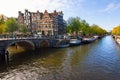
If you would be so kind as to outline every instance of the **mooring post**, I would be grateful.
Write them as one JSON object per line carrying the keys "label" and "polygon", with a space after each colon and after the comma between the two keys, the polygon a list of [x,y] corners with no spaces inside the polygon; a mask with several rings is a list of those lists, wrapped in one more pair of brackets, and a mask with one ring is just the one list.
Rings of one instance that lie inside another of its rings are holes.
{"label": "mooring post", "polygon": [[8,64],[9,62],[9,52],[7,51],[5,51],[5,63]]}
{"label": "mooring post", "polygon": [[0,52],[0,64],[8,64],[9,60],[9,55],[8,51],[3,50],[1,51]]}

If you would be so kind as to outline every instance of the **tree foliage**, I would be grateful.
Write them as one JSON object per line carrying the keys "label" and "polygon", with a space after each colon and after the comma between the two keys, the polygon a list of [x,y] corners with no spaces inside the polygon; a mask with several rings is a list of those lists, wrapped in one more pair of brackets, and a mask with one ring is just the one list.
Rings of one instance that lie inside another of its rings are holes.
{"label": "tree foliage", "polygon": [[5,22],[3,16],[1,16],[0,19],[0,24],[5,24]]}
{"label": "tree foliage", "polygon": [[78,33],[80,30],[80,18],[78,17],[74,18],[72,17],[68,19],[67,24],[67,32],[69,33],[73,33],[71,34],[75,33],[78,34]]}
{"label": "tree foliage", "polygon": [[15,18],[10,18],[6,21],[7,31],[12,33],[17,30],[19,26],[18,25],[17,20],[16,22]]}
{"label": "tree foliage", "polygon": [[25,34],[27,31],[27,29],[25,24],[24,23],[21,27],[21,32]]}
{"label": "tree foliage", "polygon": [[83,35],[89,35],[90,33],[90,27],[88,23],[84,20],[81,20],[80,25],[81,23],[81,30]]}
{"label": "tree foliage", "polygon": [[67,33],[71,33],[70,34],[75,32],[77,35],[79,32],[83,34],[81,35],[85,35],[83,36],[88,35],[102,35],[107,33],[108,32],[97,25],[93,24],[91,27],[85,20],[80,20],[80,18],[79,17],[75,17],[75,18],[72,17],[68,19],[67,24]]}
{"label": "tree foliage", "polygon": [[107,33],[108,32],[97,25],[95,24],[94,23],[91,27],[92,34],[98,35],[102,35]]}
{"label": "tree foliage", "polygon": [[2,34],[6,32],[6,25],[4,24],[0,24],[0,34]]}
{"label": "tree foliage", "polygon": [[120,35],[120,25],[119,25],[115,27],[114,27],[112,31],[112,34],[115,35]]}
{"label": "tree foliage", "polygon": [[6,32],[6,27],[5,22],[3,16],[0,20],[0,34],[2,34]]}

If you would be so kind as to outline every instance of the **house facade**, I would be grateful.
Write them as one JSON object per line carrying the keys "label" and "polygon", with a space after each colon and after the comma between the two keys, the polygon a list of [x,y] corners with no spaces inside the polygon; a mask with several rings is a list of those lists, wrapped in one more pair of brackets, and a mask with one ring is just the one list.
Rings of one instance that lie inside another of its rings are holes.
{"label": "house facade", "polygon": [[27,32],[35,33],[45,35],[57,35],[61,34],[59,35],[65,34],[66,30],[65,25],[63,18],[63,14],[61,10],[61,12],[57,12],[56,9],[54,12],[50,13],[49,14],[47,10],[44,11],[44,13],[38,11],[36,12],[31,12],[26,9],[25,12],[26,13],[21,13],[19,10],[18,15],[18,23],[21,25],[26,24]]}

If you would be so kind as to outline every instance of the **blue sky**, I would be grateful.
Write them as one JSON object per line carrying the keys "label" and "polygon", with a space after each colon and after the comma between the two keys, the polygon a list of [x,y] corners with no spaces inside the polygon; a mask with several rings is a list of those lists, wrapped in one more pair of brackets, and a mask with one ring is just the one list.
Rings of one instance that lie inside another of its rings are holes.
{"label": "blue sky", "polygon": [[50,12],[54,11],[52,10],[63,11],[64,15],[64,19],[66,20],[70,17],[75,17],[77,16],[81,18],[81,19],[85,19],[90,25],[95,24],[96,24],[103,28],[107,30],[111,30],[114,27],[120,24],[120,0],[2,0],[0,3],[0,14],[3,14],[9,17],[17,17],[18,15],[18,11],[20,11],[24,12],[24,9],[27,9],[31,11],[36,12],[38,9],[40,12],[44,12],[45,8],[46,9]]}

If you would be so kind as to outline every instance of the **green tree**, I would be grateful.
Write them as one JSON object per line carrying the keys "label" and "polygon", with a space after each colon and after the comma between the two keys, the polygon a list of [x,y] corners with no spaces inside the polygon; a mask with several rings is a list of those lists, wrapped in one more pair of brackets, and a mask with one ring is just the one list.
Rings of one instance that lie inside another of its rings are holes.
{"label": "green tree", "polygon": [[1,16],[0,19],[0,24],[5,24],[5,22],[3,16]]}
{"label": "green tree", "polygon": [[99,25],[94,24],[91,26],[92,34],[97,35],[102,35],[107,33],[107,31],[98,26]]}
{"label": "green tree", "polygon": [[27,31],[27,29],[25,24],[24,23],[21,27],[21,32],[25,34]]}
{"label": "green tree", "polygon": [[18,30],[19,25],[18,24],[15,18],[10,18],[6,21],[7,31],[13,34],[14,31]]}
{"label": "green tree", "polygon": [[3,17],[1,17],[0,22],[0,34],[2,34],[6,32],[6,27],[5,22]]}
{"label": "green tree", "polygon": [[90,35],[91,31],[90,33],[90,27],[88,23],[84,20],[81,20],[80,24],[81,26],[81,30],[83,35]]}
{"label": "green tree", "polygon": [[70,17],[67,21],[67,30],[68,32],[73,33],[74,32],[73,23],[74,18],[72,17]]}
{"label": "green tree", "polygon": [[78,17],[74,18],[73,23],[74,31],[77,35],[80,30],[80,19],[81,18]]}
{"label": "green tree", "polygon": [[4,24],[0,24],[0,34],[2,34],[6,32],[6,25]]}
{"label": "green tree", "polygon": [[66,27],[66,32],[69,33],[71,33],[71,27],[69,26]]}
{"label": "green tree", "polygon": [[84,36],[89,35],[102,35],[107,33],[107,31],[98,26],[99,25],[94,24],[91,26],[84,20],[80,20],[80,18],[79,17],[75,17],[74,19],[74,17],[70,17],[67,21],[67,33],[74,34],[72,33],[76,33],[76,36],[79,32],[83,32],[82,33]]}
{"label": "green tree", "polygon": [[80,19],[81,18],[77,17],[76,18],[70,17],[67,22],[67,32],[74,34],[72,33],[78,34],[78,33],[80,30]]}

